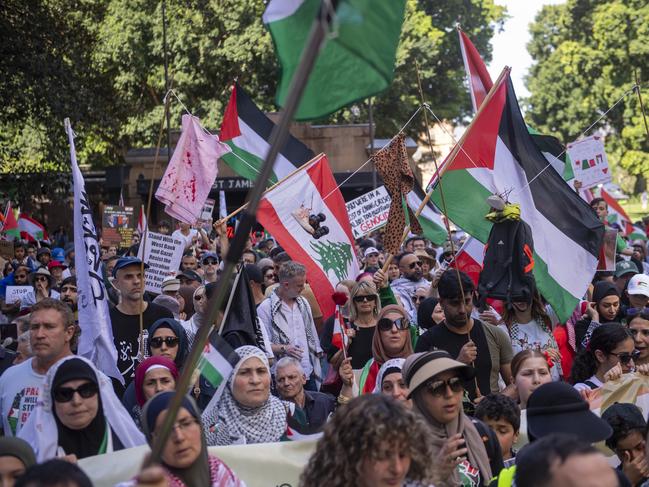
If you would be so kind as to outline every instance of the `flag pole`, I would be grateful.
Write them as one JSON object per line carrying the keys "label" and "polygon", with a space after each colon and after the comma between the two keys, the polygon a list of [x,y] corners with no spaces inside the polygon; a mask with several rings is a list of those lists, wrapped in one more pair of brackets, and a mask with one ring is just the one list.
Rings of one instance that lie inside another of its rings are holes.
{"label": "flag pole", "polygon": [[[242,217],[225,259],[225,266],[214,296],[208,303],[207,322],[213,323],[228,291],[228,283],[245,248],[245,242],[252,227],[256,220],[256,212],[263,195],[265,186],[271,175],[275,160],[288,139],[289,133],[289,125],[296,111],[321,46],[325,42],[331,19],[328,13],[336,10],[331,0],[322,0],[320,7],[320,11],[313,23],[310,34],[300,59],[300,63],[291,82],[291,87],[284,108],[281,113],[279,122],[273,129],[270,139],[270,147],[261,170],[248,196],[248,206]],[[192,373],[209,338],[210,326],[204,326],[199,329],[182,374],[177,383],[176,392],[171,401],[168,411],[152,446],[152,452],[146,466],[160,461],[162,451],[170,435],[185,393],[190,385]]]}
{"label": "flag pole", "polygon": [[635,71],[635,76],[636,86],[635,86],[638,97],[642,115],[644,123],[645,131],[649,140],[649,127],[642,98],[641,96],[640,79],[638,75],[637,68]]}

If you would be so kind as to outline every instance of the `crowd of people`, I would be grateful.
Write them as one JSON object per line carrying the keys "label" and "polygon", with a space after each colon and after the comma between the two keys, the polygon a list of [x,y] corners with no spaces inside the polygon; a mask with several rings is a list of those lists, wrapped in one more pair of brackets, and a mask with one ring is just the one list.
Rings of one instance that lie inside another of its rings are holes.
{"label": "crowd of people", "polygon": [[[208,452],[208,447],[290,441],[298,430],[320,438],[299,482],[304,486],[584,486],[649,485],[646,412],[631,403],[615,403],[597,415],[590,411],[595,391],[624,377],[640,381],[649,374],[649,260],[646,240],[619,240],[614,271],[598,271],[572,316],[563,323],[537,289],[527,300],[493,301],[478,306],[476,282],[452,264],[464,235],[458,231],[439,247],[419,234],[409,237],[384,271],[387,256],[379,232],[355,242],[361,273],[337,284],[336,291],[346,297],[338,315],[323,316],[305,266],[291,258],[272,238],[248,239],[241,263],[255,312],[254,338],[220,337],[234,347],[238,360],[220,390],[198,370],[191,371],[191,381],[158,464],[144,469],[121,485],[242,486],[242,475]],[[145,444],[152,445],[164,421],[198,331],[209,325],[208,304],[218,286],[223,258],[229,247],[223,224],[205,229],[182,224],[172,233],[185,243],[179,271],[164,280],[159,295],[144,291],[144,264],[137,256],[137,243],[128,248],[102,244],[103,275],[121,380],[107,377],[94,363],[76,354],[80,331],[74,247],[60,230],[56,242],[14,242],[14,256],[2,265],[0,316],[3,340],[0,382],[0,411],[3,435],[0,439],[0,480],[3,486],[91,485],[77,461]],[[31,286],[13,303],[6,299],[8,286]],[[596,198],[591,206],[605,222],[607,208]],[[162,221],[156,230],[169,235],[173,225]],[[613,461],[592,445],[605,442]],[[340,322],[346,340],[336,341]]]}

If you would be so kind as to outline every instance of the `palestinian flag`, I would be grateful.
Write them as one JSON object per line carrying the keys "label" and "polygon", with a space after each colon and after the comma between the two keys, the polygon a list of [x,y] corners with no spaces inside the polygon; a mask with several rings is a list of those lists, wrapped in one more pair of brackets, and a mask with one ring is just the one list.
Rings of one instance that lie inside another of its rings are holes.
{"label": "palestinian flag", "polygon": [[555,137],[547,135],[542,135],[529,125],[528,130],[532,136],[532,140],[539,149],[555,171],[562,176],[564,180],[570,184],[574,179],[574,175],[572,167],[572,162],[565,146],[561,143],[559,139]]}
{"label": "palestinian flag", "polygon": [[[486,244],[492,224],[484,218],[490,209],[486,200],[490,195],[499,194],[520,205],[522,219],[531,226],[535,250],[535,262],[534,273],[539,290],[552,306],[562,321],[568,318],[585,292],[596,270],[604,228],[588,205],[571,189],[555,171],[544,170],[548,162],[534,143],[528,131],[519,108],[507,70],[497,85],[493,87],[485,102],[465,133],[450,155],[441,177],[448,210],[448,217],[468,233]],[[439,190],[437,186],[432,197],[437,207],[441,204]]]}
{"label": "palestinian flag", "polygon": [[[258,176],[266,156],[270,148],[269,140],[275,124],[259,109],[241,87],[234,83],[228,106],[226,108],[219,136],[220,141],[226,143],[232,151],[220,157],[232,170],[242,177],[254,181]],[[287,176],[297,168],[303,165],[314,157],[314,153],[305,145],[294,137],[289,135],[288,141],[278,155],[274,165],[273,174],[269,183],[273,184]]]}
{"label": "palestinian flag", "polygon": [[600,197],[604,199],[608,206],[608,215],[607,220],[610,225],[615,224],[619,229],[621,235],[626,236],[630,235],[633,231],[633,226],[632,221],[618,202],[617,200],[602,188],[601,187]]}
{"label": "palestinian flag", "polygon": [[[389,87],[394,75],[394,67],[405,9],[405,0],[378,1],[374,0],[340,0],[332,3],[336,11],[324,15],[333,15],[332,31],[321,47],[295,114],[296,120],[308,120],[321,118],[352,102],[377,94]],[[276,54],[282,67],[282,74],[277,93],[276,99],[278,106],[284,106],[295,74],[315,20],[323,3],[319,0],[270,0],[263,17],[274,41]]]}
{"label": "palestinian flag", "polygon": [[285,434],[286,439],[290,441],[315,441],[321,438],[323,435],[322,427],[314,427],[310,425],[305,425],[299,422],[294,416],[294,414],[289,414],[287,417],[287,428]]}
{"label": "palestinian flag", "polygon": [[485,244],[478,240],[472,237],[468,237],[462,246],[457,252],[451,265],[451,267],[456,268],[466,273],[472,280],[477,288],[479,277],[483,267]]}
{"label": "palestinian flag", "polygon": [[257,215],[257,219],[292,259],[306,266],[308,280],[324,316],[330,316],[334,314],[335,305],[332,298],[337,283],[345,279],[354,279],[361,272],[354,248],[354,240],[344,200],[334,178],[325,155],[321,153],[315,160],[266,193],[260,203]]}
{"label": "palestinian flag", "polygon": [[222,393],[227,381],[239,359],[238,355],[235,351],[216,331],[212,331],[208,342],[199,360],[197,368],[200,370],[202,376],[217,390],[204,410],[211,410],[210,405],[216,404]]}
{"label": "palestinian flag", "polygon": [[14,213],[10,200],[6,206],[3,221],[2,231],[7,239],[14,240],[20,238],[20,230],[14,214]]}
{"label": "palestinian flag", "polygon": [[[437,245],[441,245],[449,238],[441,215],[430,200],[429,200],[418,217],[418,219],[423,231],[423,236],[432,242]],[[407,196],[407,200],[409,207],[416,211],[420,206],[425,197],[425,194],[416,181],[413,189]]]}
{"label": "palestinian flag", "polygon": [[640,239],[641,240],[648,240],[647,235],[644,229],[639,225],[633,225],[631,233],[628,236],[631,241]]}
{"label": "palestinian flag", "polygon": [[39,241],[47,239],[48,236],[44,226],[36,220],[25,214],[21,213],[17,222],[21,237],[29,241]]}

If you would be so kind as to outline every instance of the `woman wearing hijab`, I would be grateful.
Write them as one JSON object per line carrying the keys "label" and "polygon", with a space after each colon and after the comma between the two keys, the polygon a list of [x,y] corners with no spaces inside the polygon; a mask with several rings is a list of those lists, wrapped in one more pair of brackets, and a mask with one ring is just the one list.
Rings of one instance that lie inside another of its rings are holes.
{"label": "woman wearing hijab", "polygon": [[[192,303],[193,311],[191,318],[181,323],[186,333],[188,340],[189,348],[191,348],[194,338],[198,332],[199,328],[203,325],[206,318],[207,302],[206,289],[204,285],[201,285],[193,291],[191,302]],[[183,292],[183,286],[181,286],[181,292]]]}
{"label": "woman wearing hijab", "polygon": [[218,445],[245,444],[276,442],[282,440],[287,429],[287,419],[294,410],[294,404],[283,401],[270,394],[271,375],[268,359],[265,353],[257,347],[243,346],[235,350],[240,358],[233,370],[222,396],[216,406],[202,413],[204,428],[207,432],[207,441],[210,446]]}
{"label": "woman wearing hijab", "polygon": [[[228,466],[216,457],[208,454],[205,436],[201,427],[201,420],[198,408],[191,397],[185,396],[177,415],[172,432],[162,451],[161,460],[164,471],[164,479],[169,487],[195,487],[202,486],[225,487],[245,487],[245,485]],[[145,404],[142,415],[142,423],[148,443],[152,445],[155,432],[163,423],[166,412],[174,395],[174,392],[161,392],[154,396]],[[137,485],[137,481],[121,485]]]}
{"label": "woman wearing hijab", "polygon": [[618,291],[614,284],[608,281],[599,281],[594,286],[592,296],[592,302],[588,303],[586,310],[586,315],[576,322],[574,327],[575,333],[575,338],[578,352],[584,350],[586,344],[589,340],[595,328],[605,323],[618,322],[618,316],[620,308],[620,296]]}
{"label": "woman wearing hijab", "polygon": [[439,303],[439,299],[435,297],[428,297],[419,304],[417,315],[417,321],[419,336],[427,330],[444,320],[444,312]]}
{"label": "woman wearing hijab", "polygon": [[380,368],[387,360],[395,358],[406,358],[413,353],[413,349],[410,332],[410,325],[407,312],[403,307],[396,305],[388,305],[382,309],[378,316],[372,343],[372,357],[366,364],[361,373],[359,385],[362,394],[370,393],[375,389],[377,375]]}
{"label": "woman wearing hijab", "polygon": [[19,438],[11,437],[0,437],[0,485],[3,487],[13,487],[15,482],[28,468],[36,463],[36,459],[33,451],[30,445],[25,441]]}
{"label": "woman wearing hijab", "polygon": [[483,439],[469,417],[464,414],[462,407],[462,399],[464,391],[464,382],[473,378],[475,374],[473,368],[453,359],[444,350],[412,354],[404,363],[403,374],[410,391],[409,396],[413,402],[413,409],[421,414],[433,430],[430,439],[433,447],[432,458],[436,458],[437,486],[488,485],[492,475],[492,470]]}
{"label": "woman wearing hijab", "polygon": [[71,356],[62,359],[50,368],[44,380],[43,386],[40,390],[37,404],[19,435],[33,447],[39,462],[66,455],[79,459],[144,444],[145,439],[113,391],[111,380],[102,373],[96,370],[91,362],[84,358],[76,356]]}
{"label": "woman wearing hijab", "polygon": [[408,408],[412,408],[412,402],[408,397],[409,391],[402,374],[402,370],[405,359],[401,358],[387,360],[381,367],[377,375],[376,384],[373,393],[378,394],[380,393],[391,397],[398,401],[402,402]]}

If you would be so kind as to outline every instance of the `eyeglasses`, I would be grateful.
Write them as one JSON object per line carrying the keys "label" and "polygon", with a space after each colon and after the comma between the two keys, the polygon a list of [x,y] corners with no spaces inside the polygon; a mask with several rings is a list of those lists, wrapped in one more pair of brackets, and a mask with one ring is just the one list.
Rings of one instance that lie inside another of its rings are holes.
{"label": "eyeglasses", "polygon": [[639,358],[640,352],[636,350],[630,353],[628,352],[613,353],[615,352],[609,352],[609,356],[610,355],[616,356],[621,364],[626,365],[633,360],[634,362]]}
{"label": "eyeglasses", "polygon": [[87,399],[96,395],[99,391],[98,385],[91,382],[89,382],[79,386],[78,388],[61,387],[54,389],[52,393],[55,401],[61,403],[70,402],[73,398],[74,394],[78,393],[81,398]]}
{"label": "eyeglasses", "polygon": [[417,266],[421,267],[422,265],[421,261],[415,261],[408,265],[409,269],[413,269]]}
{"label": "eyeglasses", "polygon": [[393,321],[387,318],[383,318],[378,321],[377,326],[380,331],[390,331],[395,325],[398,330],[407,330],[409,326],[409,322],[404,318],[400,318]]}
{"label": "eyeglasses", "polygon": [[425,385],[426,389],[431,395],[438,396],[442,396],[446,393],[447,387],[454,393],[461,392],[464,388],[464,386],[461,379],[457,377],[454,377],[447,380],[432,381],[428,381]]}
{"label": "eyeglasses", "polygon": [[422,301],[427,298],[424,296],[412,295],[411,298],[413,302],[418,302]]}
{"label": "eyeglasses", "polygon": [[206,259],[203,263],[206,265],[216,265],[219,263],[214,259]]}
{"label": "eyeglasses", "polygon": [[176,347],[179,342],[179,337],[171,337],[155,337],[150,339],[149,342],[151,348],[161,348],[164,342],[168,347]]}
{"label": "eyeglasses", "polygon": [[374,295],[356,295],[358,296],[354,296],[353,300],[355,303],[376,301],[376,296]]}

